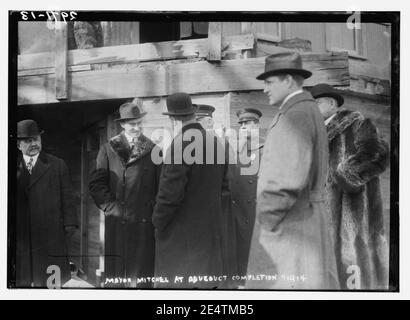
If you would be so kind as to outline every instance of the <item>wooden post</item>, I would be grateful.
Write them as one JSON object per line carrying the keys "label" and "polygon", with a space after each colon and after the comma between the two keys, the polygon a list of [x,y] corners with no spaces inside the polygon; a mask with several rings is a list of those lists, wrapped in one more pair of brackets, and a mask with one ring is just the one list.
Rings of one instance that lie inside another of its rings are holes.
{"label": "wooden post", "polygon": [[254,44],[253,49],[247,50],[243,50],[243,58],[250,58],[254,56],[255,51],[257,43],[256,33],[255,31],[255,27],[254,23],[250,22],[242,22],[241,25],[241,34],[253,34],[254,36]]}
{"label": "wooden post", "polygon": [[221,60],[222,50],[222,22],[211,22],[209,23],[208,34],[208,40],[209,47],[208,60],[211,61],[219,61]]}
{"label": "wooden post", "polygon": [[68,43],[67,23],[62,21],[55,21],[55,40],[56,44],[55,55],[55,78],[56,100],[64,100],[68,99],[67,69]]}

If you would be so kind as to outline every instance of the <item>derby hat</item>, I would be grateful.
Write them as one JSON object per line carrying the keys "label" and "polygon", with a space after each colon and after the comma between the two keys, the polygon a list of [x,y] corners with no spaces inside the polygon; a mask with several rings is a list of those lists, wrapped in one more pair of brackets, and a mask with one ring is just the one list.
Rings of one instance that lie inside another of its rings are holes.
{"label": "derby hat", "polygon": [[330,97],[336,99],[336,102],[337,100],[339,108],[344,103],[344,99],[342,95],[341,95],[330,85],[323,83],[312,87],[311,91],[310,91],[312,96],[316,99],[322,97]]}
{"label": "derby hat", "polygon": [[193,104],[193,105],[195,109],[195,113],[197,118],[206,117],[212,117],[212,115],[215,110],[216,109],[212,106],[203,104]]}
{"label": "derby hat", "polygon": [[258,110],[253,108],[244,108],[246,109],[242,109],[237,112],[238,122],[238,123],[242,123],[242,122],[259,120],[262,115],[261,111]]}
{"label": "derby hat", "polygon": [[188,94],[184,93],[176,93],[169,95],[166,100],[166,103],[168,112],[164,112],[163,114],[165,115],[172,116],[180,116],[191,115],[195,113],[195,109],[192,103],[191,97]]}
{"label": "derby hat", "polygon": [[296,52],[280,52],[282,53],[273,54],[265,58],[265,70],[262,74],[258,75],[256,79],[260,80],[264,80],[268,77],[280,74],[298,74],[305,78],[309,78],[312,74],[310,71],[303,69],[302,60],[300,55]]}
{"label": "derby hat", "polygon": [[128,120],[137,119],[141,118],[146,115],[146,112],[142,112],[143,102],[141,99],[134,99],[133,101],[124,103],[120,106],[119,110],[120,118],[114,120],[117,121],[121,121]]}
{"label": "derby hat", "polygon": [[40,131],[37,124],[34,120],[28,119],[27,120],[23,120],[18,122],[17,125],[17,138],[22,139],[26,138],[30,138],[41,135],[44,131]]}

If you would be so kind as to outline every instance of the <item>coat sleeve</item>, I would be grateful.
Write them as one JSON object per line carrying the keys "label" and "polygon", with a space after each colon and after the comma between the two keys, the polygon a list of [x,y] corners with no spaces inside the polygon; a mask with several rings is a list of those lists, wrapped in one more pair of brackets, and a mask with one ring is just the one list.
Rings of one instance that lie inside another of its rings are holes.
{"label": "coat sleeve", "polygon": [[354,129],[354,145],[357,152],[344,158],[339,164],[334,177],[339,186],[340,186],[347,192],[353,193],[361,191],[362,188],[365,184],[385,171],[389,163],[389,147],[387,143],[381,139],[376,128],[369,118],[358,123]]}
{"label": "coat sleeve", "polygon": [[307,186],[312,165],[313,143],[313,119],[309,122],[309,117],[305,112],[289,110],[286,114],[281,114],[277,124],[273,127],[268,136],[265,144],[263,158],[259,175],[257,202],[257,217],[262,226],[272,232],[281,222],[293,206],[303,190]]}
{"label": "coat sleeve", "polygon": [[64,217],[64,226],[74,226],[78,228],[79,224],[76,210],[75,203],[74,193],[70,179],[69,172],[66,164],[62,159],[60,162],[60,169],[61,189],[62,209]]}
{"label": "coat sleeve", "polygon": [[185,190],[190,170],[190,166],[186,164],[166,164],[162,166],[162,171],[160,180],[159,189],[156,199],[156,203],[152,218],[153,225],[159,230],[161,230],[166,227],[173,218],[177,210],[181,204],[184,198]]}
{"label": "coat sleeve", "polygon": [[113,207],[115,206],[115,198],[112,194],[110,187],[110,179],[109,164],[105,146],[103,146],[99,151],[96,162],[96,169],[91,174],[89,180],[89,190],[90,194],[97,206],[99,208],[105,212],[109,211]]}

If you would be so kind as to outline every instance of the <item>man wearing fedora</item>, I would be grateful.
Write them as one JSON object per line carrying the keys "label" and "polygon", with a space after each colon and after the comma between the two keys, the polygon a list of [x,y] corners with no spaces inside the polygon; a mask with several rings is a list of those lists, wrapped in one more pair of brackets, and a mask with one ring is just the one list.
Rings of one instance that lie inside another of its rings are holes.
{"label": "man wearing fedora", "polygon": [[[238,274],[242,276],[246,276],[252,234],[255,220],[257,175],[259,170],[259,165],[262,154],[263,146],[259,139],[259,120],[263,115],[258,109],[250,108],[245,108],[237,111],[238,122],[240,129],[236,159],[236,165],[229,167],[231,168],[229,176],[231,195],[232,200],[231,205],[235,221],[237,258],[238,264]],[[246,281],[242,280],[239,283],[242,287]]]}
{"label": "man wearing fedora", "polygon": [[[344,99],[333,87],[327,84],[318,84],[311,89],[312,96],[316,99],[320,111],[323,115],[328,135],[329,151],[329,170],[326,188],[327,194],[327,202],[332,221],[333,240],[335,248],[340,284],[342,289],[376,289],[383,290],[388,289],[388,272],[389,268],[388,245],[383,217],[383,209],[379,175],[386,170],[389,162],[389,146],[382,139],[376,127],[370,119],[364,117],[360,112],[349,110],[343,107]],[[360,275],[353,287],[348,285],[348,279],[352,274],[351,267],[360,268],[356,276]]]}
{"label": "man wearing fedora", "polygon": [[142,111],[143,103],[140,99],[122,104],[119,109],[120,118],[116,119],[124,130],[119,134],[113,137],[101,147],[97,157],[96,169],[91,175],[89,183],[89,191],[96,204],[105,214],[105,278],[109,280],[114,278],[131,279],[131,283],[125,286],[140,287],[150,287],[153,283],[142,281],[137,285],[137,278],[143,278],[152,277],[154,273],[154,261],[155,249],[154,228],[151,221],[160,172],[160,166],[154,164],[151,158],[151,151],[158,147],[142,133],[142,121],[146,113]]}
{"label": "man wearing fedora", "polygon": [[[329,223],[326,209],[324,192],[328,161],[328,145],[323,119],[312,96],[301,88],[305,79],[311,76],[311,72],[303,68],[300,55],[295,52],[283,52],[267,56],[265,63],[265,71],[256,78],[264,81],[265,86],[264,91],[268,96],[269,104],[278,108],[271,122],[265,144],[258,178],[256,218],[247,272],[249,277],[246,283],[246,288],[273,289],[338,289],[335,258],[333,247],[330,242]],[[261,280],[255,276],[261,274],[272,276]]]}
{"label": "man wearing fedora", "polygon": [[[224,285],[223,246],[223,216],[222,199],[229,190],[226,178],[227,170],[226,164],[217,164],[217,154],[223,154],[222,146],[215,134],[204,129],[195,119],[195,111],[189,95],[184,93],[176,93],[169,96],[166,101],[168,112],[163,113],[169,116],[172,122],[179,125],[181,129],[176,135],[166,153],[160,180],[160,184],[152,220],[156,230],[156,247],[155,276],[167,278],[169,282],[158,283],[157,288],[219,288]],[[209,281],[189,281],[189,276],[217,276]],[[196,148],[191,152],[185,152],[194,144]],[[212,145],[212,150],[206,150],[206,145]],[[211,158],[207,152],[214,152]],[[176,276],[181,277],[175,282]]]}
{"label": "man wearing fedora", "polygon": [[67,241],[77,228],[78,224],[74,196],[67,167],[63,160],[42,151],[42,141],[41,136],[43,132],[39,130],[37,123],[32,120],[28,119],[17,123],[17,146],[19,150],[17,161],[16,244],[16,261],[15,265],[16,279],[16,287],[47,287],[47,280],[51,275],[47,269],[51,266],[57,266],[60,270],[61,279],[57,279],[55,283],[58,287],[58,281],[61,286],[71,278],[67,245]]}

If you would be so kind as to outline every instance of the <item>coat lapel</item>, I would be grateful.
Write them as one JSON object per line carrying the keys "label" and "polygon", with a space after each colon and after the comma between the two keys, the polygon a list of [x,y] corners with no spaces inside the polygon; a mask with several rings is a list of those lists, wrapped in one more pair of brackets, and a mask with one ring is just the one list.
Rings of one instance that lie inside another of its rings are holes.
{"label": "coat lapel", "polygon": [[50,165],[47,160],[47,159],[44,154],[40,154],[34,167],[32,171],[32,173],[30,177],[30,181],[29,188],[30,188],[47,172],[50,167]]}
{"label": "coat lapel", "polygon": [[352,111],[345,109],[339,109],[333,119],[326,125],[326,130],[327,128],[329,143],[336,137],[343,133],[343,132],[357,121],[363,121],[364,117],[360,113],[356,111]]}
{"label": "coat lapel", "polygon": [[125,165],[129,165],[134,162],[140,159],[150,152],[155,145],[153,142],[142,134],[138,138],[134,151],[132,151],[126,137],[124,133],[122,133],[112,138],[109,142],[111,147],[114,151],[120,158]]}
{"label": "coat lapel", "polygon": [[293,106],[297,103],[302,101],[309,100],[313,100],[311,94],[305,91],[301,93],[297,94],[289,99],[275,114],[270,125],[270,129],[274,127],[278,122],[281,115],[285,113]]}

